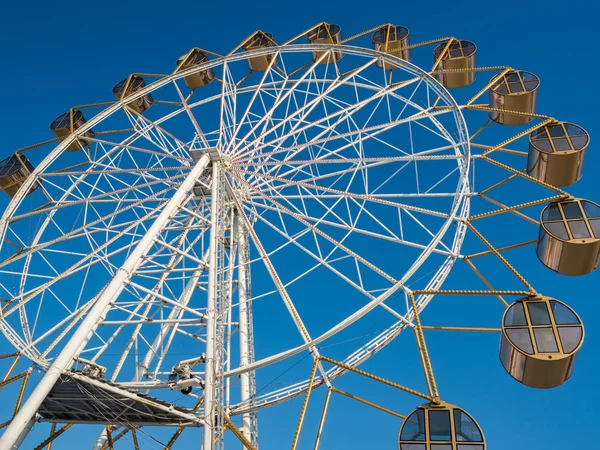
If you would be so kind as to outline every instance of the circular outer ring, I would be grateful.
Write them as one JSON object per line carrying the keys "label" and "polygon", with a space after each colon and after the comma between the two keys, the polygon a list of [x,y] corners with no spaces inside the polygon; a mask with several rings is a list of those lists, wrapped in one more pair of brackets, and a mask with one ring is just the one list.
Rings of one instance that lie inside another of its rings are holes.
{"label": "circular outer ring", "polygon": [[[127,105],[174,81],[204,70],[211,69],[226,63],[289,52],[304,52],[337,50],[342,53],[383,59],[388,63],[396,65],[421,78],[428,84],[434,93],[441,96],[451,108],[458,131],[457,141],[463,144],[455,146],[455,152],[464,158],[458,158],[460,178],[451,210],[446,221],[397,285],[362,307],[345,320],[306,343],[280,353],[256,361],[244,367],[225,372],[225,377],[232,377],[261,368],[295,355],[334,336],[376,308],[394,293],[405,289],[404,284],[416,271],[438,245],[452,225],[456,224],[453,242],[451,247],[453,252],[458,253],[464,241],[467,227],[465,221],[469,214],[472,189],[469,179],[471,159],[468,131],[461,109],[447,89],[428,73],[407,61],[366,48],[332,44],[299,44],[286,46],[269,47],[223,56],[172,74],[160,79],[122,98],[92,118],[58,145],[37,165],[7,206],[0,218],[0,245],[2,245],[10,219],[36,182],[37,176],[61,155],[72,142],[107,118],[121,110]],[[356,367],[381,350],[407,327],[405,321],[399,321],[343,360],[346,364]],[[279,403],[303,394],[307,390],[309,383],[306,379],[284,395],[280,392],[270,392],[254,399],[254,405],[240,404],[231,406],[232,415],[259,409]],[[455,262],[455,258],[448,258],[427,285],[426,290],[437,290],[443,283]],[[43,368],[48,368],[51,364],[35,350],[22,343],[23,354]],[[0,318],[3,324],[0,330],[18,349],[20,337],[15,336],[4,320]],[[422,294],[416,297],[417,309],[422,312],[432,298],[432,294]],[[331,380],[343,374],[344,370],[334,368],[326,372]],[[186,112],[182,107],[179,114]]]}

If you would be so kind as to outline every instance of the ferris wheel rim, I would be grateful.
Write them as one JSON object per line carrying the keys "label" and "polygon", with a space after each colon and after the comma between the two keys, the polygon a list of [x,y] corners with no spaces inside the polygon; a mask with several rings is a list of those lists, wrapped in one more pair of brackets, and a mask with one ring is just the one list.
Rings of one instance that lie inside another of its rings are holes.
{"label": "ferris wheel rim", "polygon": [[[106,118],[121,109],[125,109],[124,105],[135,99],[152,92],[175,80],[210,67],[214,67],[232,60],[243,60],[255,54],[262,55],[281,51],[285,47],[273,47],[268,49],[254,50],[245,54],[224,57],[219,59],[211,60],[209,65],[204,64],[170,76],[148,85],[144,90],[124,98],[93,117],[85,125],[70,136],[53,149],[36,168],[34,175],[41,173],[79,136]],[[447,230],[457,217],[464,218],[464,214],[458,215],[458,210],[463,202],[468,202],[469,198],[467,194],[471,192],[468,176],[471,159],[468,135],[468,131],[460,109],[449,92],[427,73],[405,61],[373,50],[366,53],[372,53],[372,57],[383,57],[393,62],[412,67],[420,71],[422,76],[430,78],[434,82],[433,86],[438,86],[447,94],[447,98],[454,102],[455,112],[462,120],[465,136],[461,141],[466,150],[465,159],[466,167],[461,169],[461,179],[457,186],[461,186],[457,192],[450,217],[446,220],[443,232],[438,232],[439,239],[430,243],[428,247],[429,251],[423,260],[427,257],[445,234]],[[24,194],[29,188],[25,183],[17,195],[12,200],[0,219],[0,236],[4,236],[8,222],[8,212],[10,208],[16,210],[20,201],[24,198]],[[286,46],[285,50],[296,51],[312,51],[316,48],[332,49],[331,45],[313,45]],[[338,333],[334,332],[333,334],[317,338],[301,347],[295,354]],[[359,55],[364,56],[366,49],[356,48]],[[351,324],[339,326],[340,331]],[[247,371],[251,370],[260,366],[247,367]],[[420,302],[419,311],[426,305]],[[348,50],[349,46],[343,46],[342,51]],[[229,376],[237,375],[236,371],[232,371]],[[445,277],[440,279],[438,285],[444,281]],[[374,304],[363,316],[376,306]],[[459,239],[459,249],[463,239]],[[31,185],[36,177],[32,177]],[[450,273],[451,265],[446,274]],[[341,50],[337,46],[336,51]],[[0,318],[3,323],[4,318]]]}

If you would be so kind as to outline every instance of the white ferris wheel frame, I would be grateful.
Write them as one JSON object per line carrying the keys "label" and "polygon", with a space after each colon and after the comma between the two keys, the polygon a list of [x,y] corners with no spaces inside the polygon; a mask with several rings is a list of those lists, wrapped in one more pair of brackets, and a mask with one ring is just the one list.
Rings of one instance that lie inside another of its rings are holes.
{"label": "white ferris wheel frame", "polygon": [[[393,294],[400,290],[407,295],[411,291],[404,284],[436,248],[452,224],[457,224],[451,253],[428,283],[427,289],[434,290],[442,285],[459,255],[467,227],[465,221],[469,213],[469,202],[473,187],[470,181],[471,156],[468,132],[461,108],[447,90],[428,73],[404,60],[369,49],[347,46],[305,44],[282,47],[270,47],[222,57],[176,73],[150,84],[143,89],[117,102],[92,118],[52,150],[25,181],[0,218],[0,242],[4,241],[9,221],[39,176],[78,138],[116,112],[125,109],[125,105],[177,80],[204,70],[253,57],[292,52],[311,52],[322,49],[324,56],[332,51],[369,57],[373,60],[382,59],[417,75],[445,100],[450,107],[444,113],[452,112],[461,138],[454,146],[460,176],[452,207],[445,222],[402,278],[391,288],[321,335],[305,340],[304,344],[223,373],[224,378],[242,375],[290,357],[311,348],[331,337],[352,324],[383,303]],[[34,352],[23,352],[45,369],[46,373],[0,439],[0,447],[10,448],[22,438],[37,410],[62,373],[70,367],[74,359],[84,347],[98,323],[107,313],[111,304],[119,295],[157,235],[192,189],[198,178],[206,173],[211,162],[208,155],[204,155],[192,168],[175,193],[108,285],[103,290],[58,357],[51,362],[39,358]],[[309,380],[298,383],[233,406],[231,414],[243,414],[280,402],[304,392],[309,384]],[[410,317],[406,320],[400,320],[343,360],[348,365],[357,366],[381,349],[412,322]],[[215,279],[216,218],[218,202],[212,200],[211,227],[210,231],[208,323],[215,319],[211,317],[210,282]],[[27,347],[1,317],[0,330],[16,347]],[[339,367],[326,372],[315,382],[316,386],[345,372]],[[205,401],[204,424],[208,422],[215,401],[208,395]],[[416,298],[419,312],[425,307],[433,295],[420,295]],[[184,106],[170,115],[189,113],[197,103],[189,104],[184,102]],[[216,159],[212,163],[213,179],[217,181],[220,163]],[[218,198],[219,183],[212,182],[212,199]],[[213,441],[211,433],[205,433],[205,449]],[[422,115],[436,122],[435,114],[424,110]],[[205,392],[211,392],[211,375],[207,376]],[[261,89],[263,82],[254,88]],[[209,349],[208,360],[212,357]],[[215,340],[210,335],[208,341]]]}

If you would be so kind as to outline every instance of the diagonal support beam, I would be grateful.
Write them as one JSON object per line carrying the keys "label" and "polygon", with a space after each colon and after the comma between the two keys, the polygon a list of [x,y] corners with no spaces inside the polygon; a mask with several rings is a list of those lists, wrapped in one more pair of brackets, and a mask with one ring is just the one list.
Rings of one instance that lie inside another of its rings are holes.
{"label": "diagonal support beam", "polygon": [[240,429],[236,427],[230,419],[227,414],[223,413],[223,417],[228,429],[232,431],[233,433],[239,440],[244,446],[245,450],[257,450],[244,435]]}
{"label": "diagonal support beam", "polygon": [[44,447],[48,446],[47,449],[50,449],[51,445],[52,445],[53,441],[74,425],[71,423],[66,424],[57,431],[54,423],[53,426],[53,430],[48,438],[38,445],[34,450],[40,450],[44,449]]}

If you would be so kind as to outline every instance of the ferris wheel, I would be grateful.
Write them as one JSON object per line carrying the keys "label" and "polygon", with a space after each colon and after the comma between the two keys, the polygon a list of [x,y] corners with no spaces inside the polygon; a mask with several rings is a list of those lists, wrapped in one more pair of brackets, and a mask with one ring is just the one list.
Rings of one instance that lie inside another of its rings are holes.
{"label": "ferris wheel", "polygon": [[[0,219],[0,330],[15,350],[1,358],[11,363],[0,387],[20,383],[14,413],[5,423],[0,448],[19,448],[32,428],[48,423],[49,436],[35,448],[48,448],[72,427],[103,426],[92,448],[176,448],[182,433],[197,430],[203,450],[229,447],[258,449],[260,411],[304,395],[295,433],[281,448],[319,448],[332,395],[346,396],[398,418],[398,436],[388,447],[403,450],[485,450],[482,428],[462,407],[446,402],[437,385],[425,337],[429,330],[497,332],[503,368],[518,382],[534,388],[553,388],[569,380],[584,334],[581,319],[566,303],[537,291],[509,258],[511,250],[526,250],[549,269],[569,276],[592,272],[600,261],[600,205],[571,196],[562,189],[580,179],[589,136],[583,128],[536,112],[539,79],[532,73],[503,66],[477,67],[475,43],[451,37],[416,43],[406,27],[386,24],[343,39],[340,26],[322,22],[286,42],[258,30],[225,56],[195,47],[179,58],[169,74],[130,74],[111,89],[116,101],[73,107],[50,123],[55,139],[20,149],[0,163],[0,186],[10,200]],[[479,296],[499,299],[498,328],[428,326],[420,316],[438,297]],[[413,332],[420,363],[406,370],[422,371],[426,391],[362,370],[360,366],[405,332]],[[341,389],[336,382],[350,373],[419,399],[416,406],[400,413]],[[312,393],[318,389],[327,393],[313,441],[300,441]],[[481,286],[465,282],[460,288],[446,289],[453,267],[465,266]],[[513,280],[508,288],[498,286],[506,280],[475,266],[477,259],[492,258]],[[523,221],[504,243],[487,222]],[[376,319],[382,329],[370,335],[366,321]],[[504,196],[501,191],[516,184],[517,195]],[[367,335],[354,346],[336,344]],[[432,67],[417,66],[421,54]],[[524,141],[527,151],[511,149]]]}

